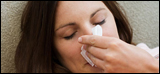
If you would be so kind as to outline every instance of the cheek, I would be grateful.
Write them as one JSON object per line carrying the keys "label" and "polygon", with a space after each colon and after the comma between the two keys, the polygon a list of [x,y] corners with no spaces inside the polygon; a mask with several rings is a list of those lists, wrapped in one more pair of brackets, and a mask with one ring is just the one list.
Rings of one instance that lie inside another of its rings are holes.
{"label": "cheek", "polygon": [[105,24],[105,26],[102,26],[103,30],[103,36],[106,36],[119,38],[116,25],[113,21],[113,23],[111,22],[112,23],[107,22],[109,23]]}
{"label": "cheek", "polygon": [[118,31],[117,30],[116,23],[112,14],[108,15],[109,16],[105,19],[107,20],[105,24],[103,26],[102,24],[103,32],[103,36],[106,36],[119,38]]}
{"label": "cheek", "polygon": [[106,29],[108,30],[104,29],[103,30],[103,36],[114,37],[116,37],[116,33],[111,29]]}
{"label": "cheek", "polygon": [[76,43],[73,44],[74,43],[69,44],[67,44],[69,45],[62,49],[64,49],[67,51],[62,52],[66,55],[64,56],[68,56],[68,58],[73,58],[73,56],[76,57],[77,53],[80,53],[80,49],[78,48],[76,47],[78,47]]}
{"label": "cheek", "polygon": [[70,59],[74,60],[73,59],[78,57],[77,54],[80,54],[80,47],[78,43],[78,41],[74,40],[74,42],[70,41],[60,41],[57,46],[58,51],[62,57],[63,59],[63,60],[68,59],[72,60]]}

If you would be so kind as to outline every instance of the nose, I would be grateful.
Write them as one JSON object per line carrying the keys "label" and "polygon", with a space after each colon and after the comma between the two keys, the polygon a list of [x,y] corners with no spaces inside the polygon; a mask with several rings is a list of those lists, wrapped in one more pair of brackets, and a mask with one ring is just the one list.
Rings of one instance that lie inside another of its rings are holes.
{"label": "nose", "polygon": [[92,30],[91,30],[93,26],[92,25],[84,24],[86,25],[82,25],[81,29],[82,33],[82,35],[92,35]]}

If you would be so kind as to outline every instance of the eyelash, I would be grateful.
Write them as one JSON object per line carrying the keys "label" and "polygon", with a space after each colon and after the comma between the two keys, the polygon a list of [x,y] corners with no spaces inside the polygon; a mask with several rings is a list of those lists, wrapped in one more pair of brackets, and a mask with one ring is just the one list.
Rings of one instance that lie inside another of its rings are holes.
{"label": "eyelash", "polygon": [[[68,40],[72,39],[77,31],[75,32],[69,36],[63,37],[67,40]],[[101,25],[105,23],[106,22],[105,19],[103,20],[102,21],[98,23],[94,23],[94,25],[99,25],[97,24]]]}
{"label": "eyelash", "polygon": [[75,34],[77,31],[75,32],[69,36],[63,37],[67,40],[72,39]]}
{"label": "eyelash", "polygon": [[94,25],[101,25],[105,23],[106,22],[105,19],[103,20],[102,21],[98,23],[94,23]]}

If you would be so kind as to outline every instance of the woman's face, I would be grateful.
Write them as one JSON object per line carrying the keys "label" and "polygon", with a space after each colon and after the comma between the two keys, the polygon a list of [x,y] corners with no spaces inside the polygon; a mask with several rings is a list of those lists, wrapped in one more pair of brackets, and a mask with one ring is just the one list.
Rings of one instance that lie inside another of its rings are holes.
{"label": "woman's face", "polygon": [[62,58],[60,60],[64,66],[68,68],[71,72],[101,72],[102,70],[96,67],[94,67],[90,66],[80,53],[81,51],[82,44],[78,43],[78,37],[82,36],[83,35],[92,35],[92,33],[91,29],[98,24],[101,25],[101,26],[103,30],[103,36],[106,36],[119,38],[115,22],[114,18],[112,14],[109,10],[104,4],[103,2],[99,1],[61,1],[58,4],[56,15],[55,30],[55,41],[56,47]]}

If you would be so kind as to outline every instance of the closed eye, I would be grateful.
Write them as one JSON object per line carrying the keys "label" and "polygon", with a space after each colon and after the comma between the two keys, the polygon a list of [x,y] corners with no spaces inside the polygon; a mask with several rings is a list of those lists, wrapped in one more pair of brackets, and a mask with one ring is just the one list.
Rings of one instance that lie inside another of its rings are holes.
{"label": "closed eye", "polygon": [[96,25],[101,25],[105,23],[106,22],[105,19],[100,22],[96,23],[93,24]]}
{"label": "closed eye", "polygon": [[72,34],[68,36],[64,37],[64,39],[68,40],[72,39],[77,31]]}

